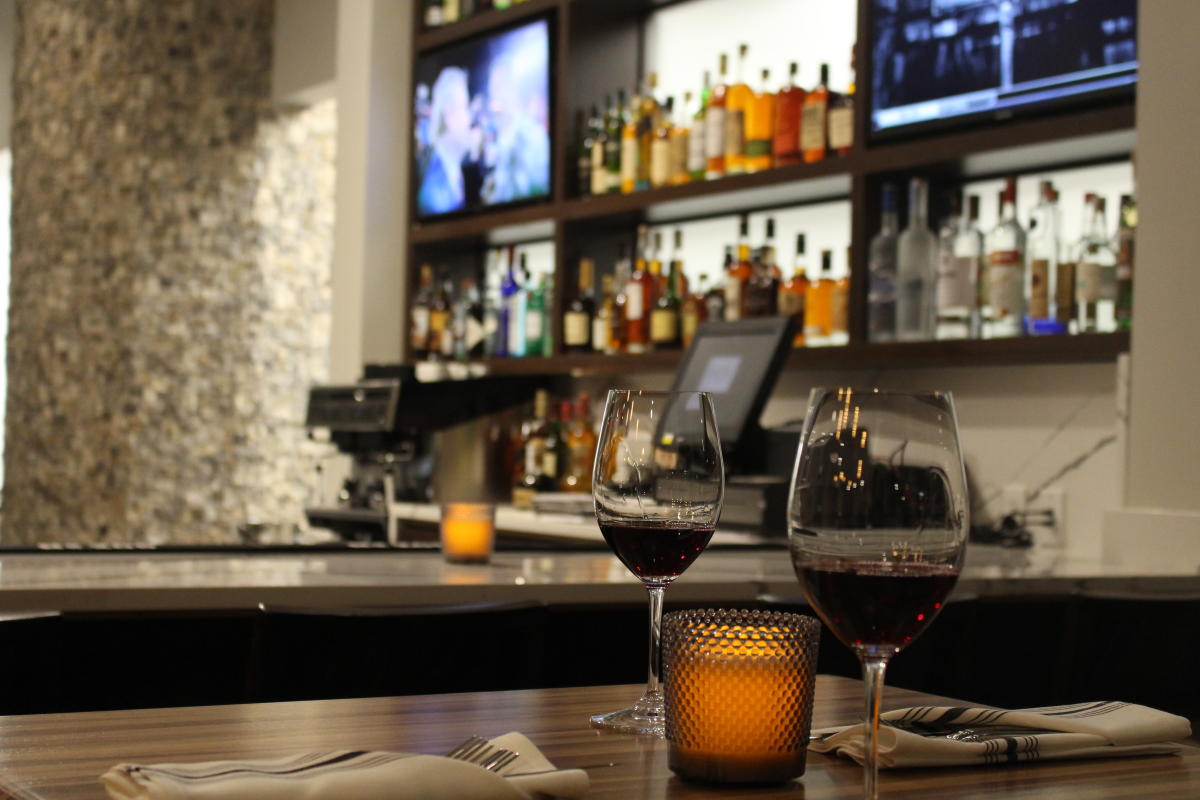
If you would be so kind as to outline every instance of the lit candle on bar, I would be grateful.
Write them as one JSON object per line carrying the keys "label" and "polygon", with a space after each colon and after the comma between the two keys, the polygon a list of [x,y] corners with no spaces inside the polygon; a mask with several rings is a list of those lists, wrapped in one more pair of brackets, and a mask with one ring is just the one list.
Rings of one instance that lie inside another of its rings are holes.
{"label": "lit candle on bar", "polygon": [[721,783],[767,783],[788,781],[804,773],[807,740],[810,726],[819,624],[811,618],[767,612],[683,612],[673,622],[668,649],[667,686],[667,736],[670,741],[669,766],[683,777]]}
{"label": "lit candle on bar", "polygon": [[493,506],[487,504],[469,503],[447,503],[441,507],[441,544],[444,557],[448,562],[463,563],[485,563],[489,561],[494,545],[494,531]]}

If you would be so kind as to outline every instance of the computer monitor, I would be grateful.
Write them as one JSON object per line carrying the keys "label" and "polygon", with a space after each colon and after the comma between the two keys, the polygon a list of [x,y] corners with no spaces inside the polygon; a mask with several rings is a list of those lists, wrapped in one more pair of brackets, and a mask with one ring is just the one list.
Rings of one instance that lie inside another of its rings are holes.
{"label": "computer monitor", "polygon": [[698,327],[695,336],[678,369],[673,387],[673,391],[704,391],[712,394],[718,427],[728,470],[735,472],[754,472],[761,447],[761,431],[758,420],[790,351],[793,334],[793,323],[790,317],[770,317],[734,322],[705,322]]}

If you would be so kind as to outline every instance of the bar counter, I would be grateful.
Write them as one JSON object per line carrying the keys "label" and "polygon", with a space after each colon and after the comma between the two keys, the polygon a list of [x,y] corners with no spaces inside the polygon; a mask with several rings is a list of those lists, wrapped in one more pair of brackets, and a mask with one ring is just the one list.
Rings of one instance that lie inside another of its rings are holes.
{"label": "bar counter", "polygon": [[[436,551],[365,550],[309,551],[299,548],[290,551],[105,553],[101,552],[44,552],[0,555],[0,613],[42,611],[252,610],[260,603],[335,606],[373,606],[537,600],[547,603],[643,603],[645,590],[612,555],[605,552],[500,551],[488,566],[446,564]],[[1066,596],[1078,591],[1123,592],[1144,595],[1200,595],[1200,572],[1194,562],[1182,559],[1155,567],[1126,566],[1076,559],[1059,552],[972,546],[956,593],[980,596]],[[668,591],[669,602],[728,604],[751,601],[763,594],[793,596],[800,594],[783,544],[770,548],[710,548]]]}

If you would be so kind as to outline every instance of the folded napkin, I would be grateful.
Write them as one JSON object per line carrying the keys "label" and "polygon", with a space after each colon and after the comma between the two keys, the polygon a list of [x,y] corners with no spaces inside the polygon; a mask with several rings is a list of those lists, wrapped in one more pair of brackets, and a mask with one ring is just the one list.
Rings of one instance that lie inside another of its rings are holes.
{"label": "folded napkin", "polygon": [[[879,734],[879,766],[890,768],[994,764],[1045,760],[1175,753],[1179,748],[1167,742],[1186,738],[1192,733],[1188,719],[1143,706],[1119,702],[1094,702],[1032,709],[1004,710],[963,707],[915,707],[882,713]],[[808,748],[820,753],[834,752],[863,762],[865,722],[853,726],[815,730]]]}
{"label": "folded napkin", "polygon": [[557,770],[524,735],[514,732],[490,740],[493,745],[518,752],[520,757],[498,774],[473,764],[444,757],[375,751],[343,751],[312,753],[277,759],[238,762],[230,761],[145,766],[126,764],[115,766],[99,778],[113,800],[227,800],[250,798],[257,800],[484,800],[542,800],[546,798],[581,798],[589,789],[589,778],[583,770]]}

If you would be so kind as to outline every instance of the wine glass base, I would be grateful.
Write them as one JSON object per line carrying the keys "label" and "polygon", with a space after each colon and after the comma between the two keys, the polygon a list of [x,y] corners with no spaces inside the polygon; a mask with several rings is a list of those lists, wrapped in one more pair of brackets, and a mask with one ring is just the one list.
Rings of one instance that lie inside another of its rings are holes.
{"label": "wine glass base", "polygon": [[661,708],[656,711],[639,708],[640,704],[633,707],[591,716],[590,721],[593,727],[616,732],[643,735],[649,735],[661,738],[665,738],[665,714]]}

